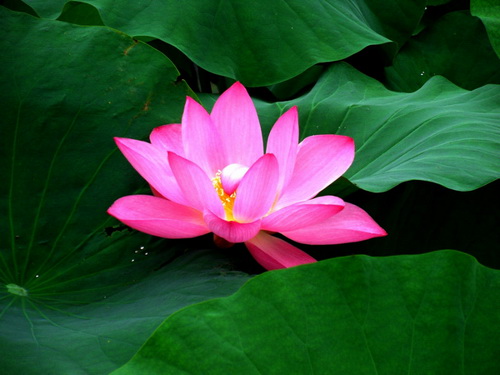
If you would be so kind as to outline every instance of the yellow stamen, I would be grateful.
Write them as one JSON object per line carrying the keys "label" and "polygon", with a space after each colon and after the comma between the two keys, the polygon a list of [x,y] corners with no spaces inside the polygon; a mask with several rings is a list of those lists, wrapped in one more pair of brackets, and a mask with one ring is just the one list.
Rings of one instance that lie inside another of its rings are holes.
{"label": "yellow stamen", "polygon": [[226,220],[231,221],[235,221],[233,214],[234,203],[236,196],[236,191],[229,195],[225,192],[222,186],[221,179],[220,177],[222,172],[218,171],[215,176],[212,180],[213,185],[220,199],[224,209],[226,217]]}

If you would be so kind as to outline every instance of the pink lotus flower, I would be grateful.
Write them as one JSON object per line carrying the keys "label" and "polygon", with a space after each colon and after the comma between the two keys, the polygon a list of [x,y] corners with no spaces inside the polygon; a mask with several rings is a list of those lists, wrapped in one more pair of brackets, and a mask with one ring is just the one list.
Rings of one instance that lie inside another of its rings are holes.
{"label": "pink lotus flower", "polygon": [[170,238],[191,238],[213,232],[216,239],[234,243],[243,242],[256,260],[268,270],[290,267],[316,261],[312,257],[285,241],[270,234],[278,232],[297,242],[308,244],[335,244],[359,241],[387,234],[364,210],[333,196],[314,197],[322,190],[342,175],[354,160],[354,142],[350,137],[335,135],[311,135],[298,144],[298,110],[294,106],[280,117],[270,132],[265,153],[260,125],[254,105],[245,88],[237,82],[219,97],[210,114],[192,98],[187,98],[181,124],[164,125],[154,129],[150,136],[150,143],[126,138],[115,138],[118,147],[131,164],[151,186],[154,196],[136,195],[121,197],[109,208],[108,213],[130,227],[155,236]]}

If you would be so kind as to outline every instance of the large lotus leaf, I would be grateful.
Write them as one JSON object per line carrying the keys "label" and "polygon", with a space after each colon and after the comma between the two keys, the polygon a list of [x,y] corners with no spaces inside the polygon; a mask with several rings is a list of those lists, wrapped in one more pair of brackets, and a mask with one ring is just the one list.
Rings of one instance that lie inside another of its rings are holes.
{"label": "large lotus leaf", "polygon": [[[170,314],[188,305],[234,292],[247,278],[241,273],[228,271],[226,258],[211,252],[189,252],[154,272],[165,259],[166,245],[147,246],[146,253],[136,244],[147,245],[145,237],[134,239],[126,236],[120,249],[124,254],[116,254],[119,250],[110,246],[100,252],[93,267],[96,274],[87,274],[66,282],[55,282],[60,290],[53,291],[50,284],[28,290],[28,296],[13,295],[22,291],[11,285],[6,286],[11,293],[6,292],[3,286],[0,295],[1,311],[0,328],[0,346],[2,353],[0,364],[4,375],[69,374],[106,374],[128,361],[163,320]],[[111,258],[116,264],[97,267],[98,261],[105,262]],[[114,283],[100,281],[109,278],[112,273]],[[137,253],[131,250],[135,246]],[[77,303],[74,298],[81,298]]]}
{"label": "large lotus leaf", "polygon": [[[0,7],[2,40],[0,62],[3,68],[0,86],[1,117],[0,138],[0,213],[0,372],[8,374],[89,374],[109,372],[129,359],[164,318],[181,307],[213,297],[230,294],[246,280],[246,276],[228,271],[228,258],[201,252],[185,252],[176,242],[154,241],[148,236],[114,226],[118,223],[105,212],[115,199],[142,189],[144,183],[116,149],[112,136],[145,137],[155,125],[179,121],[188,87],[176,81],[178,73],[168,59],[154,49],[119,32],[103,27],[81,27],[57,21],[42,20]],[[211,238],[203,238],[199,248]]]}
{"label": "large lotus leaf", "polygon": [[389,88],[409,92],[417,90],[431,77],[435,75],[442,75],[457,85],[464,88],[471,90],[489,83],[500,83],[500,61],[492,48],[483,25],[479,19],[471,16],[464,12],[455,12],[447,14],[409,41],[399,52],[395,58],[392,66],[386,68],[386,72]]}
{"label": "large lotus leaf", "polygon": [[496,0],[471,0],[471,11],[472,15],[479,17],[482,21],[487,29],[488,35],[493,46],[499,58],[500,56],[500,6]]}
{"label": "large lotus leaf", "polygon": [[375,258],[360,256],[340,258],[261,275],[248,282],[234,295],[191,306],[170,316],[140,350],[133,359],[112,375],[141,374],[362,374],[468,374],[495,375],[500,372],[498,337],[500,333],[500,272],[483,266],[470,256],[454,251],[441,251],[422,255]]}
{"label": "large lotus leaf", "polygon": [[275,103],[258,103],[259,113],[267,131],[278,116],[292,106],[297,104],[300,117],[301,137],[323,133],[336,133],[354,137],[356,145],[356,155],[354,163],[344,176],[363,189],[375,192],[385,191],[404,181],[419,180],[434,182],[455,190],[464,191],[476,189],[498,178],[500,171],[500,85],[489,85],[470,91],[459,88],[440,76],[433,77],[418,91],[411,93],[401,93],[390,91],[379,82],[366,76],[343,62],[333,65],[307,94],[291,101]]}
{"label": "large lotus leaf", "polygon": [[[377,0],[289,0],[274,2],[263,0],[244,1],[196,0],[173,1],[149,0],[118,2],[111,0],[84,0],[97,8],[105,24],[133,36],[148,36],[160,39],[178,48],[197,64],[210,72],[237,79],[248,85],[255,86],[275,83],[296,76],[316,63],[341,60],[371,45],[377,45],[393,41],[401,43],[410,36],[422,16],[425,5],[425,0],[393,0],[381,2]],[[43,17],[56,17],[61,13],[63,1],[24,0]]]}

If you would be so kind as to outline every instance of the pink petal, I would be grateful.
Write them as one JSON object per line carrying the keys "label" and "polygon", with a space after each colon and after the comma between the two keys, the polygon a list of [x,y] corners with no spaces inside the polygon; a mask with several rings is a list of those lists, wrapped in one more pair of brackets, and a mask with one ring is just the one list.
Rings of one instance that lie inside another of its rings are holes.
{"label": "pink petal", "polygon": [[368,239],[387,235],[387,233],[362,209],[352,204],[345,203],[345,207],[342,211],[321,223],[293,231],[284,231],[280,233],[297,242],[314,245],[331,244],[337,244],[362,241]]}
{"label": "pink petal", "polygon": [[162,195],[155,189],[154,188],[154,187],[150,185],[150,188],[154,196],[166,199],[168,198],[166,198]]}
{"label": "pink petal", "polygon": [[294,168],[297,153],[298,143],[298,133],[299,131],[297,107],[294,106],[279,118],[273,127],[269,135],[268,139],[266,152],[274,154],[278,160],[280,175],[278,186],[278,192],[280,192],[284,186],[288,184]]}
{"label": "pink petal", "polygon": [[241,222],[252,222],[264,216],[271,208],[275,200],[279,174],[279,170],[278,163],[275,156],[271,154],[266,154],[254,163],[246,173],[240,183],[236,192],[236,197],[234,203],[233,214],[236,221]]}
{"label": "pink petal", "polygon": [[202,168],[209,176],[213,176],[227,164],[224,150],[222,146],[221,138],[218,130],[214,125],[209,115],[203,107],[192,98],[188,97],[186,103],[182,119],[182,134],[183,142],[186,158],[192,161]]}
{"label": "pink petal", "polygon": [[135,229],[148,234],[160,237],[169,238],[187,238],[196,237],[208,233],[209,230],[204,221],[201,213],[195,209],[181,205],[165,199],[146,195],[133,195],[123,197],[119,199],[108,209],[108,213],[127,225]]}
{"label": "pink petal", "polygon": [[233,221],[227,221],[215,215],[209,211],[205,211],[204,217],[205,221],[209,228],[213,233],[229,242],[234,243],[244,242],[254,237],[259,232],[261,225],[260,219],[250,223],[241,223]]}
{"label": "pink petal", "polygon": [[170,151],[175,153],[181,156],[184,156],[184,152],[182,140],[182,129],[181,124],[172,124],[160,126],[154,129],[150,135],[150,140],[153,145],[165,151]]}
{"label": "pink petal", "polygon": [[235,163],[250,166],[263,154],[263,145],[262,134],[260,125],[255,107],[245,88],[238,82],[236,82],[218,98],[210,115],[221,136],[223,145],[222,149],[225,150],[228,163]]}
{"label": "pink petal", "polygon": [[284,187],[283,193],[278,203],[278,207],[286,206],[296,202],[303,201],[315,196],[322,190],[338,178],[349,168],[354,158],[354,142],[352,138],[346,136],[334,135],[317,135],[308,137],[300,143],[294,170],[292,176],[288,185]]}
{"label": "pink petal", "polygon": [[168,162],[167,152],[160,149],[148,143],[132,139],[122,138],[115,138],[116,143],[122,153],[142,177],[151,185],[153,189],[166,198],[175,202],[182,204],[186,204],[187,202],[182,193],[172,172]]}
{"label": "pink petal", "polygon": [[230,164],[223,169],[221,175],[220,174],[221,182],[222,186],[226,194],[230,195],[236,190],[244,175],[245,175],[249,168],[238,164]]}
{"label": "pink petal", "polygon": [[252,255],[257,261],[261,265],[268,270],[287,268],[299,265],[317,262],[316,260],[296,247],[278,238],[272,236],[264,232],[260,232],[257,236],[246,242],[245,244]]}
{"label": "pink petal", "polygon": [[210,179],[200,167],[191,161],[184,158],[172,152],[168,152],[168,159],[174,175],[186,199],[190,206],[203,212],[207,208],[216,214],[222,217],[224,216],[224,210],[221,202]]}
{"label": "pink petal", "polygon": [[331,196],[322,196],[286,207],[272,213],[264,218],[262,222],[262,229],[274,232],[291,231],[307,227],[311,225],[318,224],[343,210],[345,204],[343,200],[337,197]]}

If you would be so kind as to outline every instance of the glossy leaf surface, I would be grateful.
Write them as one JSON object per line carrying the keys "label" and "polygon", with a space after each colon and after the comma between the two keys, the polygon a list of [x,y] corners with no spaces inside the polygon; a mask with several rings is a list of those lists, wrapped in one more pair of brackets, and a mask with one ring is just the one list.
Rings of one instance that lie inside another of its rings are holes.
{"label": "glossy leaf surface", "polygon": [[385,191],[404,181],[419,180],[434,182],[455,190],[464,191],[475,189],[498,178],[500,154],[500,129],[498,120],[500,116],[500,85],[489,85],[470,91],[459,88],[442,77],[433,77],[418,91],[411,93],[399,93],[388,90],[379,82],[362,74],[346,64],[341,63],[332,65],[310,92],[294,100],[270,104],[260,103],[257,107],[267,130],[272,124],[272,120],[292,106],[297,105],[299,109],[301,138],[314,134],[336,133],[353,137],[356,144],[356,157],[354,163],[344,176],[361,189],[377,192]]}
{"label": "glossy leaf surface", "polygon": [[[249,2],[210,0],[164,1],[160,0],[148,1],[117,2],[106,0],[84,0],[98,10],[105,25],[118,29],[132,36],[145,36],[157,38],[178,48],[194,62],[210,72],[240,80],[246,85],[254,86],[274,83],[293,77],[317,63],[341,60],[369,46],[393,42],[402,43],[410,36],[424,11],[425,0],[386,1],[382,3],[372,0],[340,1],[336,0],[318,1],[289,0],[271,3],[265,0],[256,0]],[[24,0],[43,17],[58,17],[62,10],[62,2],[56,1]]]}
{"label": "glossy leaf surface", "polygon": [[155,374],[239,373],[246,374],[280,373],[323,374],[331,373],[333,369],[344,374],[449,374],[496,374],[500,369],[497,357],[500,353],[496,343],[500,330],[499,303],[500,272],[482,266],[469,256],[454,251],[442,251],[416,256],[401,256],[386,258],[372,258],[364,256],[346,257],[264,274],[253,279],[232,296],[210,301],[190,307],[171,316],[155,333],[128,364],[112,374],[119,375],[144,373]]}

